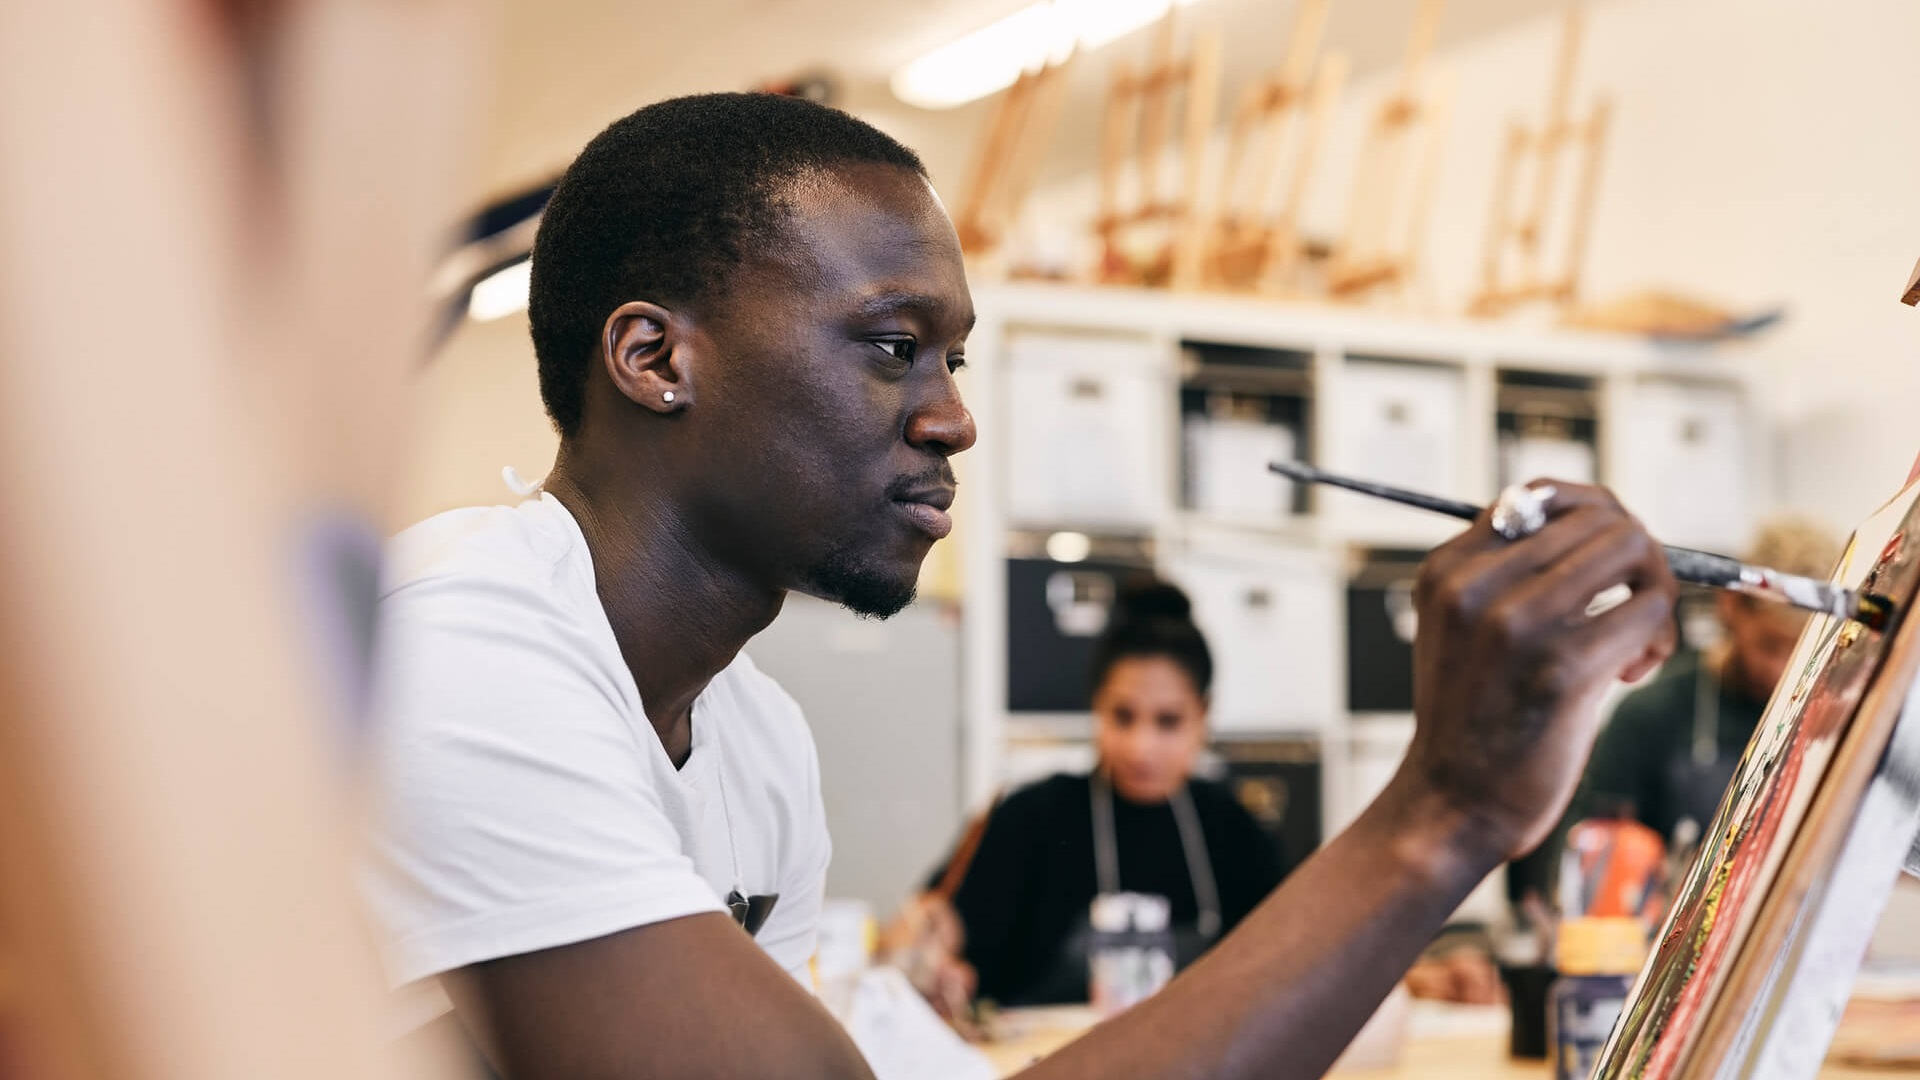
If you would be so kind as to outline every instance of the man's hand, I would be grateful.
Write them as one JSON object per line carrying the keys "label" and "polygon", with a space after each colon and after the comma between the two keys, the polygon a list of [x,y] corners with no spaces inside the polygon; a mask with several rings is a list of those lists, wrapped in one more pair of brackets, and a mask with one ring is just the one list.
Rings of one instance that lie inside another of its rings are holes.
{"label": "man's hand", "polygon": [[[1636,680],[1664,659],[1674,646],[1671,616],[1677,589],[1661,546],[1602,488],[1556,483],[1546,526],[1534,535],[1510,542],[1495,533],[1484,515],[1466,532],[1427,557],[1415,591],[1420,628],[1414,646],[1416,735],[1396,783],[1412,785],[1466,814],[1494,853],[1510,859],[1531,850],[1549,833],[1570,797],[1599,726],[1598,701],[1616,678]],[[1622,583],[1632,589],[1631,599],[1594,617],[1586,613],[1595,595]]]}

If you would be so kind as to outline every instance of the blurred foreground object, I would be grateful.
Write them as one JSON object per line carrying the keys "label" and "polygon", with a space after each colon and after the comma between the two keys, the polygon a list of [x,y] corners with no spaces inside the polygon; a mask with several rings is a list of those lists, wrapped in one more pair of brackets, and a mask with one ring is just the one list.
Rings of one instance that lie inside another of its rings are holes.
{"label": "blurred foreground object", "polygon": [[0,2],[0,494],[0,616],[10,645],[0,663],[0,960],[0,1038],[8,1080],[280,1080],[450,1076],[432,1060],[397,1060],[372,938],[353,899],[346,753],[361,708],[377,539],[405,412],[405,376],[423,341],[427,261],[449,200],[484,10],[454,0],[45,4]]}

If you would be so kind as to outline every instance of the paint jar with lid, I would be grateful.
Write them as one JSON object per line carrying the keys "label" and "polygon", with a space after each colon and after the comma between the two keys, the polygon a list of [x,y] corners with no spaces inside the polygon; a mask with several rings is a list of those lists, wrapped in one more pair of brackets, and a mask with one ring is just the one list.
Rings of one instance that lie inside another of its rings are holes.
{"label": "paint jar with lid", "polygon": [[1648,950],[1647,928],[1640,920],[1628,917],[1576,917],[1562,921],[1557,936],[1559,976],[1549,994],[1548,1016],[1555,1080],[1588,1080],[1600,1052],[1619,1018]]}

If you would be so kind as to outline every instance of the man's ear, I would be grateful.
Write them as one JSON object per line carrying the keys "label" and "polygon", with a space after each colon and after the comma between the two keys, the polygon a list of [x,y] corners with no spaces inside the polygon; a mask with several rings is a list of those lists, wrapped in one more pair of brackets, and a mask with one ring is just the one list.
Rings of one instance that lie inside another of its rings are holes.
{"label": "man's ear", "polygon": [[664,415],[686,408],[691,402],[690,357],[684,346],[688,332],[685,321],[659,305],[633,300],[620,306],[608,317],[603,330],[602,359],[612,381],[621,394],[638,405]]}

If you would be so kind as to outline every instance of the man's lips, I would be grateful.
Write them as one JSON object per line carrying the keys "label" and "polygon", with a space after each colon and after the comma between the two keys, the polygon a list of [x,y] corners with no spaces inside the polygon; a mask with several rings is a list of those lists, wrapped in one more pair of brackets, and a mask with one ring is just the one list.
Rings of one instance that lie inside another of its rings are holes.
{"label": "man's lips", "polygon": [[954,500],[954,488],[945,486],[924,488],[896,497],[893,501],[916,527],[936,541],[947,537],[952,532],[952,520],[948,512]]}

